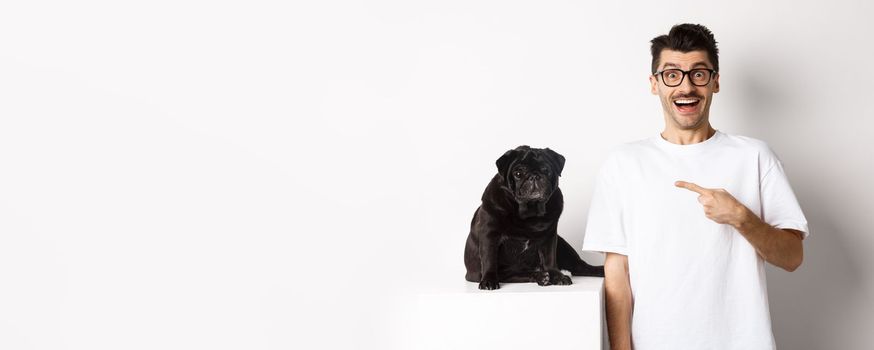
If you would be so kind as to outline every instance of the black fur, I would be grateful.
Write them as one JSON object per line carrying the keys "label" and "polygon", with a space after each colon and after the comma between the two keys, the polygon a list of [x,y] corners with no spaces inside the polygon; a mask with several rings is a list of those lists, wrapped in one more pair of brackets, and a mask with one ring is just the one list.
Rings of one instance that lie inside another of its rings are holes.
{"label": "black fur", "polygon": [[499,170],[483,193],[482,203],[474,215],[465,248],[466,281],[479,282],[479,289],[491,290],[500,288],[499,282],[535,282],[542,285],[571,285],[571,279],[559,270],[569,270],[573,276],[604,276],[603,266],[592,266],[583,261],[574,249],[557,234],[557,223],[563,208],[563,197],[558,185],[558,180],[565,163],[565,158],[549,148],[540,149],[521,146],[507,152],[495,162]]}

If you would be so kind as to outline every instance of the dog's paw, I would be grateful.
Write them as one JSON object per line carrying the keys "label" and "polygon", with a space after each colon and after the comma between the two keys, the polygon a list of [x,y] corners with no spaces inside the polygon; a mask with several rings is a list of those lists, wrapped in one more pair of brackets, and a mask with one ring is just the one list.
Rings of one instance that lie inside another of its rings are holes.
{"label": "dog's paw", "polygon": [[499,282],[490,280],[485,280],[481,282],[480,283],[478,287],[481,290],[495,290],[500,288]]}
{"label": "dog's paw", "polygon": [[537,272],[539,273],[535,273],[534,278],[537,284],[541,286],[547,286],[552,284],[550,276],[551,275],[547,272]]}
{"label": "dog's paw", "polygon": [[552,284],[557,285],[571,285],[572,281],[570,277],[566,275],[562,274],[557,275],[559,276],[554,276],[551,282]]}

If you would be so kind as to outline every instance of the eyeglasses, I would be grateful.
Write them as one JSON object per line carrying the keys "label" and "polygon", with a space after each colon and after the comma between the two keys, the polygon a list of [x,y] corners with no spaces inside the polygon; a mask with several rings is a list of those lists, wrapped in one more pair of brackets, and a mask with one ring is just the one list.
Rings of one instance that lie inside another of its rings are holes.
{"label": "eyeglasses", "polygon": [[663,83],[669,87],[675,87],[680,85],[683,81],[686,75],[689,75],[691,83],[696,86],[706,86],[717,72],[712,69],[693,69],[688,71],[684,71],[679,69],[667,69],[652,74],[655,76],[661,76]]}

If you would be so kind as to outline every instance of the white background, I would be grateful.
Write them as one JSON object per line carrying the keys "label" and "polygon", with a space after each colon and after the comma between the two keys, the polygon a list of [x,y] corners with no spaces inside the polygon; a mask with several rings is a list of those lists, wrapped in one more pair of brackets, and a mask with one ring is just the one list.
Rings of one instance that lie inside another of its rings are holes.
{"label": "white background", "polygon": [[561,184],[567,201],[559,232],[577,248],[581,244],[594,176],[608,149],[618,144],[654,135],[664,127],[658,99],[648,93],[649,40],[681,22],[703,23],[714,31],[721,51],[721,91],[715,98],[710,119],[716,129],[766,140],[782,159],[814,234],[805,242],[805,263],[794,273],[768,269],[773,330],[782,349],[868,349],[874,341],[874,293],[872,215],[874,166],[872,129],[874,5],[864,1],[603,2],[435,1],[430,3],[402,1],[172,1],[3,2],[0,6],[0,349],[406,349],[411,341],[409,303],[416,291],[463,280],[463,247],[472,214],[502,152],[521,144],[552,148],[568,158]]}

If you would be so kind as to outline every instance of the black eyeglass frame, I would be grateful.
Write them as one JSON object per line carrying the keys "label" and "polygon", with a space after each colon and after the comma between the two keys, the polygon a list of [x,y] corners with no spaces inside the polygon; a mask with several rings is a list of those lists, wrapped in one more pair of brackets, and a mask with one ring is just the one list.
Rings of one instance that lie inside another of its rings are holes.
{"label": "black eyeglass frame", "polygon": [[[674,87],[678,86],[682,84],[686,76],[695,71],[708,71],[710,74],[706,83],[698,85],[694,81],[690,80],[691,84],[695,86],[705,86],[710,83],[713,78],[719,72],[715,70],[707,68],[697,68],[686,71],[680,69],[674,68],[670,68],[668,69],[664,69],[653,74],[653,76],[657,76],[660,77],[664,85],[670,87]],[[681,72],[683,74],[679,82],[674,85],[670,85],[665,81],[664,74],[668,70]]]}

